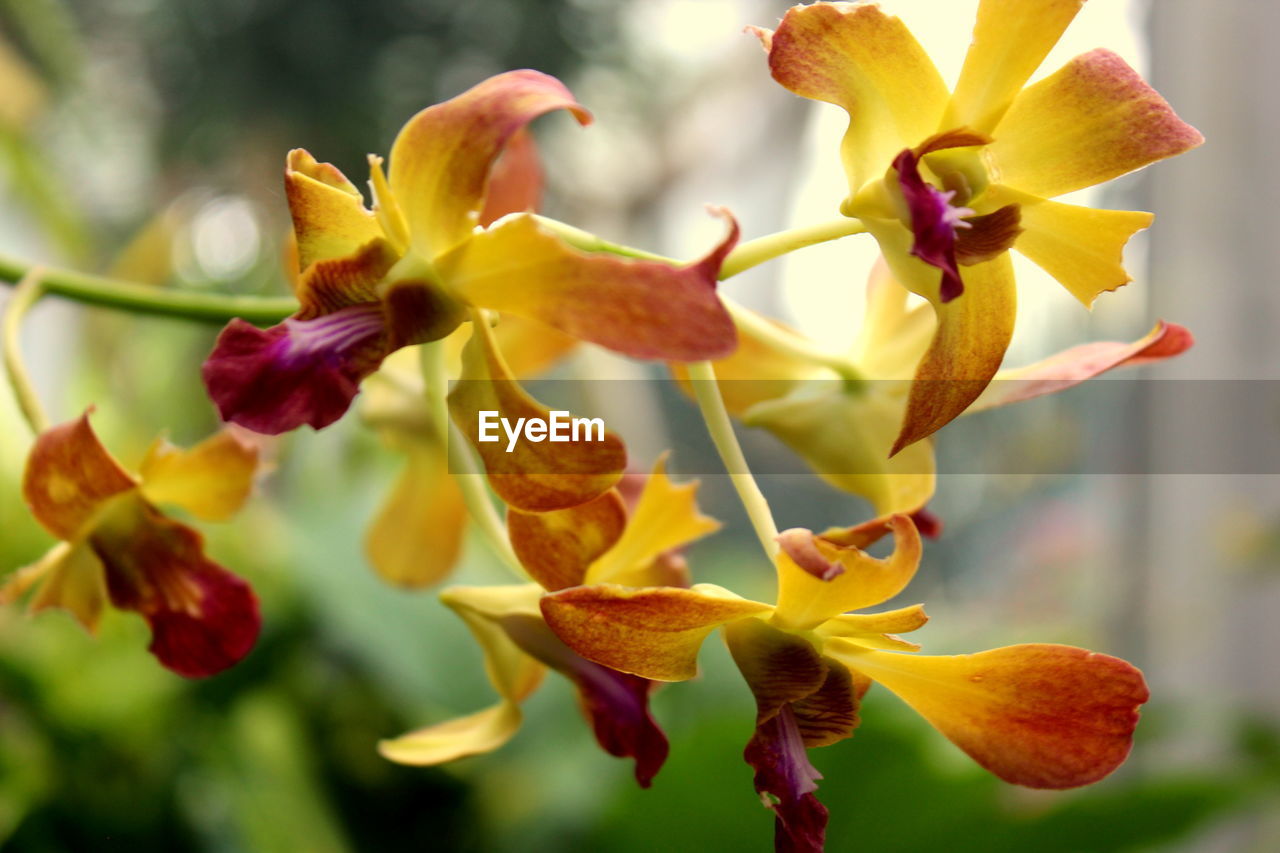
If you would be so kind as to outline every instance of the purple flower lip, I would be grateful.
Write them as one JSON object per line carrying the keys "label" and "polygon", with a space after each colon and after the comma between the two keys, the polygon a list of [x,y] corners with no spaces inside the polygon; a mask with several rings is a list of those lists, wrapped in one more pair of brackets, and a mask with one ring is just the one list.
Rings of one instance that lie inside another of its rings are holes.
{"label": "purple flower lip", "polygon": [[375,371],[387,353],[387,333],[382,304],[375,302],[354,305],[308,320],[292,318],[263,331],[237,318],[222,331],[202,371],[205,384],[223,419],[261,433],[279,434],[307,424],[318,430],[336,421],[349,407],[363,378]]}
{"label": "purple flower lip", "polygon": [[910,213],[910,226],[915,239],[911,251],[912,255],[942,271],[940,298],[944,304],[962,294],[964,286],[960,276],[956,256],[956,229],[972,227],[964,219],[976,213],[968,208],[952,205],[955,191],[941,191],[925,182],[919,171],[919,157],[911,148],[901,152],[892,163],[898,173],[900,185]]}

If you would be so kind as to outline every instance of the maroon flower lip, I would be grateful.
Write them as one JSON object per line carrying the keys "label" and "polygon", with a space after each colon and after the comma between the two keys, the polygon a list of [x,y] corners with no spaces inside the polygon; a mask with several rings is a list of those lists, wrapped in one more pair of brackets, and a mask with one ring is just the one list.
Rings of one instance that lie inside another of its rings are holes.
{"label": "maroon flower lip", "polygon": [[899,175],[899,182],[910,213],[912,231],[915,239],[910,254],[942,271],[940,298],[944,304],[963,294],[964,285],[959,273],[956,251],[956,229],[967,229],[972,226],[964,220],[975,215],[973,210],[951,204],[955,191],[942,191],[925,182],[919,171],[919,156],[910,149],[905,149],[893,160],[893,167]]}
{"label": "maroon flower lip", "polygon": [[286,319],[282,324],[263,330],[237,318],[222,331],[202,371],[206,387],[222,418],[260,433],[279,434],[307,424],[318,430],[336,421],[346,412],[358,391],[360,381],[378,368],[387,351],[385,321],[381,303],[361,303],[309,320]]}

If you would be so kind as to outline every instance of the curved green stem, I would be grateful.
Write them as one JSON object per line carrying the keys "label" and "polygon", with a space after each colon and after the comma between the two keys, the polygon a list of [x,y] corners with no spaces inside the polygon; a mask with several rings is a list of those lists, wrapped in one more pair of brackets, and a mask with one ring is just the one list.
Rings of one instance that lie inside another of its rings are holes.
{"label": "curved green stem", "polygon": [[531,580],[515,553],[507,536],[505,525],[496,510],[470,447],[459,429],[452,423],[447,405],[448,377],[444,346],[441,340],[421,346],[421,361],[425,396],[432,415],[432,421],[437,438],[446,444],[450,469],[461,492],[470,517],[502,563],[523,580]]}
{"label": "curved green stem", "polygon": [[[134,313],[177,317],[214,324],[223,324],[237,317],[258,325],[269,325],[279,322],[297,310],[297,302],[290,297],[257,297],[169,290],[57,268],[42,267],[42,286],[46,293],[86,303],[120,309]],[[0,254],[0,281],[16,283],[32,269],[35,265]]]}
{"label": "curved green stem", "polygon": [[866,229],[860,220],[852,218],[843,218],[779,232],[739,244],[726,258],[721,267],[719,278],[725,280],[762,263],[798,249],[856,234],[865,233]]}
{"label": "curved green stem", "polygon": [[49,427],[49,421],[27,372],[22,358],[20,333],[23,320],[29,310],[43,295],[42,274],[38,268],[31,268],[23,277],[9,299],[4,312],[0,333],[3,337],[3,360],[5,369],[20,411],[33,433],[38,435]]}
{"label": "curved green stem", "polygon": [[749,468],[736,436],[717,383],[714,367],[709,361],[687,364],[688,375],[706,426],[764,550],[772,561],[778,550],[777,539],[778,531],[767,502]]}

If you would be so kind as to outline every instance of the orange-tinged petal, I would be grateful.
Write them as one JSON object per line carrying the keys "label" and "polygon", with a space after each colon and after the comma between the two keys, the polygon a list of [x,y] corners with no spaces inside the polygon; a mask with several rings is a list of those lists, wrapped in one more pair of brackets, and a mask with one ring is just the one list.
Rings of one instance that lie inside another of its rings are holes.
{"label": "orange-tinged petal", "polygon": [[791,8],[770,38],[763,32],[773,79],[800,96],[839,105],[851,115],[841,151],[852,194],[869,181],[881,177],[892,158],[901,150],[915,145],[936,131],[948,98],[946,86],[926,53],[899,19],[885,14],[875,4],[819,3]]}
{"label": "orange-tinged petal", "polygon": [[258,448],[248,440],[225,428],[186,451],[161,438],[152,443],[140,465],[141,491],[153,503],[171,503],[182,507],[198,518],[211,521],[226,520],[237,512],[251,492],[258,463]]}
{"label": "orange-tinged petal", "polygon": [[944,128],[966,126],[978,132],[988,133],[995,128],[1024,84],[1039,66],[1083,5],[1084,0],[982,0],[979,6],[973,37],[943,123]]}
{"label": "orange-tinged petal", "polygon": [[19,598],[34,585],[38,585],[37,591],[29,602],[29,610],[33,613],[52,607],[66,609],[90,633],[96,632],[107,598],[103,565],[86,544],[61,542],[36,563],[17,571],[9,577],[0,589],[0,603],[8,604]]}
{"label": "orange-tinged petal", "polygon": [[1195,342],[1191,332],[1181,325],[1159,321],[1150,333],[1135,342],[1095,342],[1074,347],[1026,367],[998,372],[994,381],[966,412],[970,413],[1062,391],[1115,368],[1141,365],[1177,356],[1189,349]]}
{"label": "orange-tinged petal", "polygon": [[638,586],[655,584],[650,569],[662,554],[680,547],[718,530],[720,523],[700,513],[696,501],[697,481],[676,485],[666,476],[664,456],[658,460],[645,483],[643,490],[620,539],[589,567],[584,583],[607,583]]}
{"label": "orange-tinged petal", "polygon": [[365,206],[359,190],[333,164],[318,162],[308,151],[294,148],[287,156],[285,174],[285,191],[293,221],[300,268],[304,272],[318,261],[346,258],[356,254],[371,241],[384,236],[376,218]]}
{"label": "orange-tinged petal", "polygon": [[383,579],[398,586],[416,588],[438,583],[452,571],[461,553],[467,518],[467,511],[458,484],[449,471],[443,447],[433,442],[411,439],[400,442],[405,456],[405,464],[394,486],[371,523],[365,537],[365,550],[371,564]]}
{"label": "orange-tinged petal", "polygon": [[584,657],[608,667],[658,681],[684,681],[697,674],[697,652],[706,636],[718,626],[749,616],[768,613],[771,606],[743,599],[722,588],[701,584],[689,589],[668,588],[635,588],[604,584],[596,586],[576,587],[549,594],[541,600],[542,611],[549,627],[568,645]]}
{"label": "orange-tinged petal", "polygon": [[786,531],[778,537],[781,550],[777,559],[779,591],[774,623],[790,629],[810,629],[843,612],[873,606],[892,598],[908,584],[918,567],[922,551],[920,536],[910,518],[896,514],[883,522],[894,534],[894,551],[888,558],[876,559],[854,545],[842,545],[804,530]]}
{"label": "orange-tinged petal", "polygon": [[1177,116],[1169,105],[1121,57],[1101,48],[1075,58],[1056,73],[1019,93],[996,130],[989,153],[998,181],[1028,194],[1049,198],[1106,181],[1165,158],[1180,154],[1203,143],[1201,134]]}
{"label": "orange-tinged petal", "polygon": [[1021,206],[1023,231],[1014,247],[1050,274],[1088,308],[1101,293],[1115,290],[1132,280],[1122,264],[1124,247],[1133,235],[1151,224],[1154,215],[1145,212],[1098,209],[1049,201],[998,186],[990,190],[990,198],[1015,201]]}
{"label": "orange-tinged petal", "polygon": [[536,144],[528,128],[522,128],[510,137],[505,149],[492,168],[485,204],[479,219],[480,226],[487,227],[496,220],[510,213],[527,212],[536,212],[540,206],[543,184],[543,174]]}
{"label": "orange-tinged petal", "polygon": [[1038,788],[1068,788],[1088,784],[1104,777],[1121,764],[1129,752],[1140,705],[1150,696],[1139,670],[1120,659],[1069,646],[1041,644],[1018,645],[960,656],[920,656],[870,650],[834,639],[827,644],[827,653],[890,689],[984,767],[1008,782]]}
{"label": "orange-tinged petal", "polygon": [[410,766],[433,766],[468,756],[488,753],[504,745],[519,729],[523,716],[519,706],[513,702],[504,700],[482,711],[410,732],[395,738],[380,741],[377,746],[379,753],[390,761]]}
{"label": "orange-tinged petal", "polygon": [[532,578],[548,590],[554,591],[583,583],[590,565],[618,542],[627,524],[626,507],[615,488],[592,500],[576,506],[547,512],[529,513],[513,508],[507,510],[508,535],[515,553]]}
{"label": "orange-tinged petal", "polygon": [[493,330],[496,342],[514,376],[518,378],[526,378],[543,372],[560,360],[578,345],[576,339],[544,324],[515,315],[506,315]]}
{"label": "orange-tinged petal", "polygon": [[757,704],[757,726],[775,717],[785,705],[805,698],[816,692],[826,680],[827,668],[819,652],[810,641],[798,635],[779,630],[756,618],[746,618],[725,625],[724,637],[733,658],[754,696]]}
{"label": "orange-tinged petal", "polygon": [[138,483],[124,470],[101,444],[90,425],[87,412],[78,419],[52,427],[37,437],[28,457],[23,483],[23,495],[34,516],[47,530],[59,539],[70,540],[85,535],[86,529],[110,498],[135,489]]}
{"label": "orange-tinged petal", "polygon": [[604,494],[619,481],[626,464],[625,450],[618,436],[606,430],[602,441],[589,440],[594,434],[567,441],[532,441],[523,436],[513,442],[493,418],[485,440],[481,441],[480,412],[498,413],[494,418],[505,419],[513,430],[530,418],[549,422],[551,411],[527,394],[515,381],[496,346],[491,330],[484,321],[475,321],[472,338],[464,350],[462,376],[449,395],[449,408],[455,423],[479,453],[495,491],[508,504],[522,510],[541,512],[576,506]]}
{"label": "orange-tinged petal", "polygon": [[1006,252],[996,259],[964,269],[965,291],[963,295],[945,304],[935,303],[939,324],[929,349],[920,364],[910,393],[901,431],[892,448],[894,454],[937,431],[963,412],[983,391],[997,371],[1010,341],[1016,316],[1016,291],[1011,262]]}
{"label": "orange-tinged petal", "polygon": [[873,381],[851,389],[838,380],[810,380],[789,397],[757,404],[743,415],[744,424],[767,429],[802,458],[822,479],[838,489],[860,495],[872,503],[878,515],[913,512],[925,504],[933,494],[935,486],[935,462],[931,443],[919,442],[890,459],[889,452],[900,427],[905,401],[904,383]]}
{"label": "orange-tinged petal", "polygon": [[482,232],[437,263],[442,280],[464,300],[474,305],[539,321],[574,337],[636,358],[693,361],[721,358],[731,353],[737,343],[734,325],[715,292],[721,263],[736,243],[739,231],[736,221],[725,212],[730,228],[726,238],[702,260],[685,266],[579,251],[540,227],[531,216],[516,216]]}
{"label": "orange-tinged petal", "polygon": [[567,109],[584,125],[590,122],[590,114],[582,108],[559,80],[531,69],[495,75],[449,101],[426,108],[408,121],[397,137],[391,150],[389,182],[409,227],[411,244],[417,254],[430,261],[470,237],[484,205],[491,169],[512,135],[537,117],[554,110]]}
{"label": "orange-tinged petal", "polygon": [[310,320],[354,306],[377,304],[380,300],[378,285],[400,257],[391,243],[378,236],[348,256],[317,261],[301,275],[295,290],[301,307],[293,319]]}

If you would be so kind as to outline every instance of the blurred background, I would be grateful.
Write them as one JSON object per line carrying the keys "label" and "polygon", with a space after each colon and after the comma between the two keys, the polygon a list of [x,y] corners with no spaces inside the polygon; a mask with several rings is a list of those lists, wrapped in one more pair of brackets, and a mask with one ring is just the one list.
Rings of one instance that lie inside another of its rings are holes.
{"label": "blurred background", "polygon": [[[1132,760],[1107,781],[1077,792],[1018,790],[989,777],[893,697],[873,689],[855,738],[813,754],[832,815],[829,850],[1268,851],[1280,848],[1280,492],[1274,472],[1171,474],[1190,445],[1280,433],[1274,408],[1250,418],[1205,404],[1197,383],[1245,379],[1265,399],[1280,371],[1280,303],[1271,209],[1280,187],[1271,153],[1278,117],[1280,6],[1243,0],[1091,0],[1041,73],[1099,45],[1124,54],[1210,142],[1202,149],[1117,182],[1088,202],[1157,211],[1156,227],[1129,246],[1134,283],[1087,312],[1031,269],[1020,280],[1019,335],[1008,361],[1018,365],[1087,339],[1137,339],[1160,316],[1192,327],[1198,347],[1150,378],[1181,381],[1179,394],[1144,395],[1139,382],[1103,412],[1072,391],[1019,417],[1027,441],[1054,443],[1072,423],[1122,436],[1141,475],[946,475],[931,506],[948,524],[904,599],[927,601],[933,620],[919,637],[934,654],[1034,641],[1074,643],[1125,657],[1145,669],[1153,689]],[[562,77],[597,119],[586,131],[557,115],[536,125],[550,180],[545,212],[609,238],[681,257],[700,255],[720,234],[704,203],[731,206],[750,237],[832,216],[845,187],[835,152],[842,119],[774,85],[748,24],[772,26],[789,4],[762,0],[302,0],[0,0],[0,253],[169,287],[277,295],[287,292],[282,263],[288,220],[280,179],[285,151],[302,146],[361,180],[366,152],[384,152],[409,115],[502,70],[530,66]],[[490,704],[478,649],[432,591],[408,593],[383,585],[368,567],[360,541],[399,464],[357,417],[325,431],[288,436],[272,449],[277,465],[246,512],[228,526],[204,526],[212,556],[255,584],[266,620],[260,646],[237,668],[200,684],[179,679],[146,655],[147,626],[134,615],[110,613],[95,641],[63,614],[0,611],[0,845],[6,850],[769,850],[772,815],[756,803],[741,750],[750,733],[754,704],[720,643],[708,642],[700,680],[660,691],[654,712],[672,740],[672,757],[649,791],[635,789],[628,765],[597,750],[562,679],[553,678],[526,704],[526,726],[503,751],[436,770],[395,767],[373,752],[376,740]],[[217,426],[197,376],[217,329],[176,320],[144,319],[48,299],[34,312],[23,344],[46,403],[57,421],[96,403],[95,425],[122,460],[134,462],[157,431],[189,444]],[[760,267],[730,283],[735,295],[837,347],[857,328],[869,247],[853,238]],[[695,577],[767,597],[771,581],[726,481],[703,473],[704,508],[728,527],[689,552]],[[28,436],[6,392],[0,394],[0,571],[28,564],[49,546],[17,492]],[[809,477],[775,476],[762,482],[784,527],[856,523],[868,506]],[[901,0],[884,4],[903,16],[945,72],[954,76],[968,42],[974,0]],[[698,429],[689,406],[626,393],[599,401],[645,467],[676,428]],[[568,371],[633,379],[661,374],[584,348]],[[495,579],[482,542],[467,547],[460,580]],[[945,448],[958,460],[983,451],[973,429]],[[677,471],[711,470],[676,458]]]}

